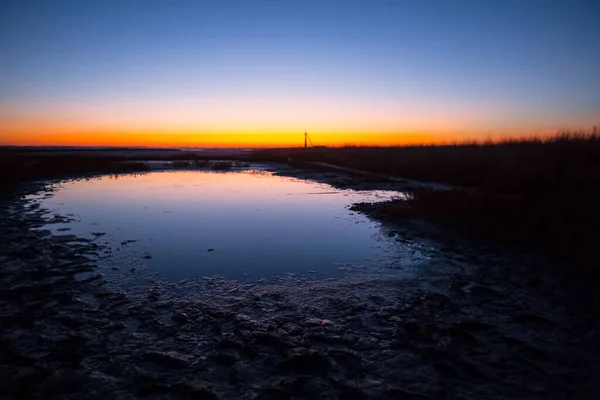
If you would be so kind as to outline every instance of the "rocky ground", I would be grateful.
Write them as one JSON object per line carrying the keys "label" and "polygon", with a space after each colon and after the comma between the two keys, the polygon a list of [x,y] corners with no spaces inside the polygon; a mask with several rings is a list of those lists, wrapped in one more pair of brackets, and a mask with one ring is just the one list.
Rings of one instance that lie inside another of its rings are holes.
{"label": "rocky ground", "polygon": [[[0,398],[53,399],[99,398],[302,399],[600,399],[600,335],[593,292],[542,259],[528,255],[509,255],[487,246],[448,241],[436,248],[428,265],[416,276],[355,275],[344,279],[303,281],[292,278],[273,284],[242,284],[218,277],[178,282],[154,280],[133,287],[106,277],[94,263],[103,245],[69,235],[56,236],[32,228],[63,220],[63,216],[49,215],[22,195],[45,189],[34,185],[0,202]],[[397,241],[419,241],[424,231],[407,225],[388,227]]]}

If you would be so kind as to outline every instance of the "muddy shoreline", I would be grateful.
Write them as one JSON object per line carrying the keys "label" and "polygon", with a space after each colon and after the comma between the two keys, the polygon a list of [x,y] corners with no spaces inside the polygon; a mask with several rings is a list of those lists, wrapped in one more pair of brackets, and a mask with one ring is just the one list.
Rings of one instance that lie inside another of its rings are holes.
{"label": "muddy shoreline", "polygon": [[[450,399],[565,398],[591,399],[600,397],[596,383],[600,375],[600,338],[594,300],[581,291],[572,277],[553,274],[543,260],[526,254],[506,254],[494,248],[465,244],[431,246],[430,262],[415,277],[401,278],[383,274],[354,276],[332,280],[300,281],[292,278],[271,284],[243,284],[219,277],[171,282],[148,278],[148,284],[125,291],[109,279],[94,265],[102,244],[65,235],[57,236],[31,229],[65,217],[48,215],[23,195],[48,190],[44,184],[22,185],[20,196],[0,201],[0,323],[1,329],[0,398],[101,398],[307,399],[312,398]],[[388,183],[365,183],[343,175],[289,170],[280,173],[352,188],[390,188]],[[397,241],[426,241],[426,231],[415,226],[386,226]]]}

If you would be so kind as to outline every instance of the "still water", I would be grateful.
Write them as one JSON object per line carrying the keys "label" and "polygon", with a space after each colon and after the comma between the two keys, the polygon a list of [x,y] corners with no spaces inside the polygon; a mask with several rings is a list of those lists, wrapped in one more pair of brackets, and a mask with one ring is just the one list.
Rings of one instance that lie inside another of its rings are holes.
{"label": "still water", "polygon": [[105,247],[100,253],[100,265],[107,270],[129,271],[133,268],[147,270],[169,279],[181,279],[216,275],[248,281],[288,274],[322,276],[332,276],[394,263],[400,259],[398,243],[384,235],[378,224],[347,209],[349,205],[361,201],[382,201],[398,196],[399,192],[339,190],[325,184],[279,176],[259,169],[237,172],[177,171],[160,171],[139,175],[107,176],[58,184],[52,197],[40,198],[41,206],[51,214],[69,215],[71,222],[52,224],[45,228],[61,234],[72,234],[91,239]]}

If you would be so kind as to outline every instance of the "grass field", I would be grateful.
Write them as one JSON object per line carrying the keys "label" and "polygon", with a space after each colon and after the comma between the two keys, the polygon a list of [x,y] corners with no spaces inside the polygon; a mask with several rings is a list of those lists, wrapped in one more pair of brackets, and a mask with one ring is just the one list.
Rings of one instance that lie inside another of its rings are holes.
{"label": "grass field", "polygon": [[382,173],[412,179],[445,183],[463,187],[471,187],[494,193],[515,194],[588,186],[591,181],[600,182],[600,129],[595,129],[588,133],[564,133],[544,139],[539,138],[506,140],[501,142],[465,143],[450,145],[438,145],[395,147],[361,147],[274,149],[257,152],[261,157],[273,159],[285,160],[289,157],[295,161],[321,162],[378,173]]}

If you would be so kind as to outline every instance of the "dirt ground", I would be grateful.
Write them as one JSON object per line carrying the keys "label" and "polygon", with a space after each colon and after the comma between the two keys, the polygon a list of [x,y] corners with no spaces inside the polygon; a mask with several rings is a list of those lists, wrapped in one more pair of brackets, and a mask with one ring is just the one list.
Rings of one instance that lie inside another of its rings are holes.
{"label": "dirt ground", "polygon": [[[94,263],[103,245],[69,235],[52,236],[49,231],[33,230],[49,223],[65,221],[63,216],[51,215],[23,195],[50,191],[42,183],[23,186],[19,194],[0,201],[0,398],[57,399],[201,398],[211,399],[600,399],[600,338],[597,294],[566,269],[534,254],[506,250],[484,243],[474,243],[416,222],[382,224],[388,235],[398,242],[424,243],[430,262],[408,278],[392,274],[351,275],[345,278],[317,280],[290,277],[269,283],[244,284],[218,277],[172,282],[146,277],[145,283],[133,285],[109,279]],[[342,174],[296,171],[282,168],[279,173],[350,188],[391,188],[386,182],[362,182]]]}

